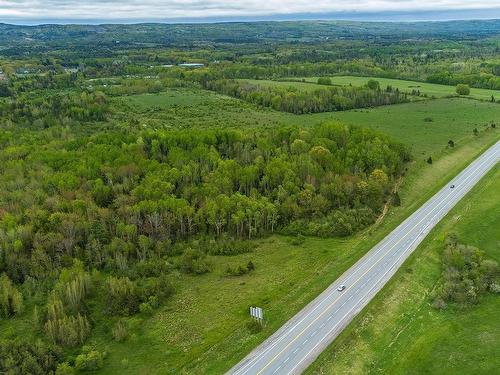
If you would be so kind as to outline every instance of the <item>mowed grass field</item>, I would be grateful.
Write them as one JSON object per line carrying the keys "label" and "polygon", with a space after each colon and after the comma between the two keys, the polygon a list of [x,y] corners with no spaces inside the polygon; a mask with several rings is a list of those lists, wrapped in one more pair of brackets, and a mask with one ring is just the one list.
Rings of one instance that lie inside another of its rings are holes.
{"label": "mowed grass field", "polygon": [[500,168],[498,164],[452,211],[431,233],[390,282],[310,368],[307,374],[497,374],[500,367],[500,327],[499,321],[500,299],[498,295],[489,294],[480,300],[479,304],[466,308],[460,308],[450,305],[443,311],[435,310],[431,305],[430,295],[438,282],[441,274],[440,255],[444,248],[444,239],[449,232],[457,233],[463,243],[475,246],[484,251],[487,257],[500,262],[500,190]]}
{"label": "mowed grass field", "polygon": [[381,107],[370,109],[360,109],[348,111],[323,113],[298,116],[303,118],[305,123],[316,123],[330,120],[339,121],[351,125],[368,127],[389,135],[401,141],[411,147],[415,157],[434,154],[446,147],[448,141],[452,140],[457,144],[467,142],[473,134],[475,127],[479,132],[486,131],[493,124],[500,128],[500,104],[484,102],[460,98],[452,98],[421,101]]}
{"label": "mowed grass field", "polygon": [[[404,92],[410,92],[413,90],[419,90],[421,94],[427,94],[428,97],[435,97],[437,98],[451,96],[456,96],[455,86],[444,85],[422,82],[394,79],[371,77],[347,76],[330,76],[333,85],[344,85],[361,86],[366,84],[371,79],[377,80],[383,88],[390,86]],[[469,97],[484,100],[490,100],[492,95],[494,96],[495,100],[500,100],[500,91],[494,90],[476,88],[472,88]],[[301,83],[301,85],[308,84],[316,84],[317,87],[325,87],[317,84],[318,77],[309,77],[303,78],[306,83]],[[280,84],[286,84],[286,82],[280,82]],[[304,86],[296,86],[300,88]]]}
{"label": "mowed grass field", "polygon": [[126,96],[112,100],[118,101],[119,115],[128,120],[134,116],[143,127],[175,129],[201,127],[232,127],[247,128],[258,127],[262,128],[291,125],[307,127],[327,121],[339,121],[351,125],[368,127],[389,135],[411,147],[415,157],[435,156],[445,149],[450,138],[457,144],[465,143],[474,136],[473,131],[476,127],[480,133],[490,130],[492,123],[500,127],[500,104],[479,101],[462,98],[447,98],[414,102],[368,109],[300,115],[280,112],[265,108],[260,108],[242,101],[202,90],[190,89],[169,89],[169,91],[157,94],[146,94]]}

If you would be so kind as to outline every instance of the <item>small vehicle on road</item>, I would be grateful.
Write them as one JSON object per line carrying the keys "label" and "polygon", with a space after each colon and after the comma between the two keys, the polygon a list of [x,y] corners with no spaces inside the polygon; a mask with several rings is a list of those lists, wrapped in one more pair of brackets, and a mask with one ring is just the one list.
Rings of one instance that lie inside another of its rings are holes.
{"label": "small vehicle on road", "polygon": [[453,189],[454,187],[455,189],[455,185],[453,184],[449,187]]}
{"label": "small vehicle on road", "polygon": [[342,284],[343,285],[340,285],[337,289],[338,292],[341,292],[345,290],[346,288],[346,286]]}

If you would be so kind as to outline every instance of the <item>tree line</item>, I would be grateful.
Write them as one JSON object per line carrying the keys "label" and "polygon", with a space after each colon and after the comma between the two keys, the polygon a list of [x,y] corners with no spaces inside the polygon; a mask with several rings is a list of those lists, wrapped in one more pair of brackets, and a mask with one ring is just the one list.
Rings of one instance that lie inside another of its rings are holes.
{"label": "tree line", "polygon": [[222,94],[232,96],[262,106],[272,108],[276,110],[298,114],[339,111],[407,102],[407,93],[400,93],[398,89],[381,90],[378,85],[372,88],[368,86],[359,87],[345,86],[331,86],[315,90],[311,92],[301,91],[294,87],[272,86],[265,86],[244,81],[227,80],[204,81],[204,87]]}

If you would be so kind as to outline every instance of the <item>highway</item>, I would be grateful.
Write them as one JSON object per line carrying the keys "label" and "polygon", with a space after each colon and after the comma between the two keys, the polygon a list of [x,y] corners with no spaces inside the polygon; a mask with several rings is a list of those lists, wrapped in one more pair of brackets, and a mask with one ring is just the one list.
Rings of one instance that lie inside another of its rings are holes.
{"label": "highway", "polygon": [[[474,186],[500,159],[500,140],[481,155],[396,228],[323,292],[277,331],[227,373],[233,375],[244,375],[299,374],[305,370],[382,288],[434,227]],[[345,285],[345,291],[337,291],[339,285]]]}

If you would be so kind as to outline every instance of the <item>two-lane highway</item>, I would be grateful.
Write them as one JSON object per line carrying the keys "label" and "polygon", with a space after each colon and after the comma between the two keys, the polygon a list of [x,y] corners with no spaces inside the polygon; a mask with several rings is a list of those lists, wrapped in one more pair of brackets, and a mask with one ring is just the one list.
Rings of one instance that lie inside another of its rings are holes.
{"label": "two-lane highway", "polygon": [[[237,365],[228,372],[233,375],[300,374],[324,350],[386,283],[431,230],[455,205],[500,159],[500,141],[486,151],[387,236],[346,272],[326,290]],[[341,291],[336,290],[341,285],[345,285],[345,290]]]}

